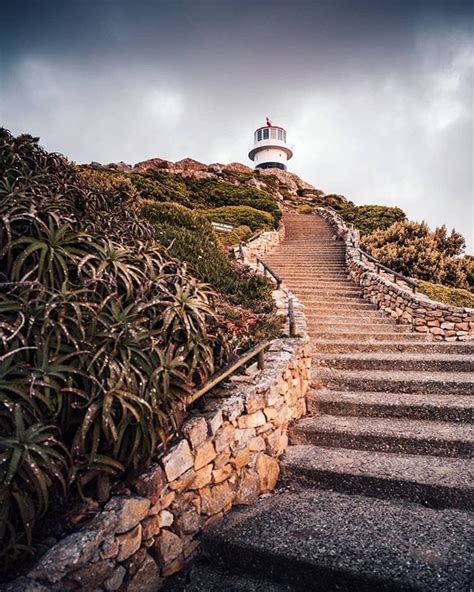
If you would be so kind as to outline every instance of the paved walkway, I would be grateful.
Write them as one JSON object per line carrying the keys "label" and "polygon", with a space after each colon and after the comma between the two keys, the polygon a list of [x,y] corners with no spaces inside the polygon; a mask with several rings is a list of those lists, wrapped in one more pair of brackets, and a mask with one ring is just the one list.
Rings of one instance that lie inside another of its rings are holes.
{"label": "paved walkway", "polygon": [[285,215],[286,239],[266,260],[305,305],[313,352],[313,387],[309,395],[309,414],[292,427],[289,447],[282,461],[283,477],[279,492],[253,506],[232,512],[204,537],[201,557],[180,589],[190,591],[338,591],[413,590],[467,592],[470,588],[473,524],[471,511],[474,507],[472,453],[473,434],[474,344],[433,342],[388,318],[362,298],[361,290],[346,277],[344,244],[334,240],[330,225],[316,216]]}

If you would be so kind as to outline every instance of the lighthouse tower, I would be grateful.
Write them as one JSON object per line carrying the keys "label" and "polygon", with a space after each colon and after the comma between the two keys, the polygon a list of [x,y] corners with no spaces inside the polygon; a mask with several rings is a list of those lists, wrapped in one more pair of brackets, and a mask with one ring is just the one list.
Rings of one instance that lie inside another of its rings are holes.
{"label": "lighthouse tower", "polygon": [[287,161],[292,158],[293,153],[286,141],[286,130],[281,127],[273,125],[267,116],[265,126],[257,129],[254,134],[254,143],[249,152],[249,157],[255,164],[255,168],[278,168],[283,170],[287,170]]}

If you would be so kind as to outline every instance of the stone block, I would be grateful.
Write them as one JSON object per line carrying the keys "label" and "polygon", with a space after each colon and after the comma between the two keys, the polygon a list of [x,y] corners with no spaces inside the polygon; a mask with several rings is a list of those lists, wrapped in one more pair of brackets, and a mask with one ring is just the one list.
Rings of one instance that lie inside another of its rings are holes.
{"label": "stone block", "polygon": [[154,515],[147,518],[142,522],[142,539],[147,540],[153,537],[159,533],[160,529],[160,519],[159,515]]}
{"label": "stone block", "polygon": [[133,496],[128,497],[120,496],[115,496],[105,505],[105,511],[113,515],[116,520],[115,533],[120,534],[128,531],[133,528],[146,517],[151,505],[150,500],[141,497]]}
{"label": "stone block", "polygon": [[245,398],[245,409],[248,414],[252,414],[259,410],[262,410],[265,406],[265,394],[262,392],[251,391]]}
{"label": "stone block", "polygon": [[120,565],[114,567],[112,575],[105,580],[102,585],[107,592],[114,592],[118,590],[121,586],[124,580],[126,573],[126,568]]}
{"label": "stone block", "polygon": [[162,461],[167,478],[170,482],[176,479],[192,467],[194,462],[189,444],[186,440],[182,440],[177,444],[163,457]]}
{"label": "stone block", "polygon": [[161,534],[155,540],[155,544],[153,549],[158,562],[163,567],[169,564],[181,554],[183,549],[183,543],[180,537],[171,531],[165,529],[161,531]]}
{"label": "stone block", "polygon": [[166,509],[161,511],[158,517],[158,521],[160,529],[161,528],[165,528],[169,527],[173,524],[174,520],[174,516],[173,513]]}
{"label": "stone block", "polygon": [[195,449],[205,442],[208,436],[208,425],[204,417],[195,417],[185,422],[183,428],[183,432],[186,437],[189,441],[193,449]]}
{"label": "stone block", "polygon": [[250,463],[251,453],[249,447],[245,447],[235,452],[233,457],[231,457],[230,462],[234,467],[238,470]]}
{"label": "stone block", "polygon": [[191,483],[189,487],[191,489],[199,489],[203,487],[211,482],[211,477],[213,469],[213,464],[208,464],[202,468],[197,471],[194,479]]}
{"label": "stone block", "polygon": [[234,491],[232,490],[227,481],[226,482],[212,486],[207,486],[199,491],[201,499],[201,512],[207,515],[214,515],[221,511],[230,503],[231,503],[235,495]]}
{"label": "stone block", "polygon": [[258,499],[260,481],[258,473],[254,470],[246,468],[242,469],[242,470],[238,480],[236,495],[234,501],[235,504],[240,505],[246,505],[254,503]]}
{"label": "stone block", "polygon": [[178,478],[170,483],[169,486],[172,490],[177,492],[177,493],[181,492],[185,490],[190,486],[194,479],[196,475],[196,471],[192,468],[188,470]]}
{"label": "stone block", "polygon": [[240,416],[237,420],[239,429],[255,428],[264,425],[266,422],[266,418],[263,412],[261,410],[254,413]]}
{"label": "stone block", "polygon": [[257,457],[255,467],[259,477],[259,486],[261,492],[267,492],[273,490],[277,482],[280,471],[278,461],[266,454],[260,453]]}
{"label": "stone block", "polygon": [[68,579],[72,580],[78,583],[83,589],[90,590],[97,588],[103,583],[105,579],[112,575],[115,563],[111,560],[101,560],[86,566],[78,570],[68,574]]}
{"label": "stone block", "polygon": [[132,555],[140,548],[142,537],[142,526],[143,525],[139,524],[129,532],[117,536],[117,540],[119,544],[119,551],[117,557],[117,561],[121,562],[127,559]]}
{"label": "stone block", "polygon": [[212,472],[212,482],[216,484],[224,481],[228,479],[234,470],[234,469],[230,463],[218,469],[214,469]]}
{"label": "stone block", "polygon": [[212,461],[213,461],[216,456],[216,451],[213,443],[210,439],[200,445],[195,452],[194,465],[194,469],[197,471]]}
{"label": "stone block", "polygon": [[223,425],[217,432],[214,439],[215,448],[217,453],[228,452],[230,448],[231,443],[233,443],[235,434],[235,428],[228,422],[223,424]]}
{"label": "stone block", "polygon": [[162,579],[160,575],[160,571],[155,561],[150,555],[147,554],[141,566],[128,583],[125,589],[125,592],[144,592],[157,591],[161,587]]}
{"label": "stone block", "polygon": [[166,485],[166,478],[163,470],[159,464],[154,463],[149,467],[136,478],[133,484],[136,491],[139,495],[150,500],[152,504],[156,503],[160,497]]}

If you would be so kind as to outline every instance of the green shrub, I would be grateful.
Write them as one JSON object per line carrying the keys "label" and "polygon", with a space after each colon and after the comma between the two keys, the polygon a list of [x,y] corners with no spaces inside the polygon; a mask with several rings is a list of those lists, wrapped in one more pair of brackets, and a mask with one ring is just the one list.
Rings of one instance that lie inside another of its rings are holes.
{"label": "green shrub", "polygon": [[244,242],[248,240],[253,234],[251,229],[248,226],[242,225],[234,228],[231,232],[221,233],[218,234],[218,237],[221,244],[227,247],[234,246]]}
{"label": "green shrub", "polygon": [[187,207],[192,207],[192,201],[188,189],[182,177],[177,175],[158,170],[152,170],[145,173],[132,173],[130,177],[134,186],[138,191],[141,197],[162,202],[171,201],[178,203]]}
{"label": "green shrub", "polygon": [[431,232],[427,224],[407,221],[402,221],[393,224],[385,230],[380,230],[365,236],[361,243],[363,248],[385,265],[405,275],[438,284],[464,289],[468,288],[467,279],[468,259],[459,257],[464,247],[464,238],[453,230],[449,236],[445,227],[440,227]]}
{"label": "green shrub", "polygon": [[[168,204],[160,204],[146,201],[140,208],[141,215],[153,224],[156,237],[163,246],[167,248],[170,255],[189,264],[193,272],[199,279],[212,285],[228,297],[232,303],[244,306],[257,313],[274,312],[274,305],[271,296],[271,283],[266,279],[233,267],[221,245],[209,222],[193,212],[184,212],[177,206],[172,206],[173,216],[168,215]],[[182,218],[174,218],[174,212],[179,212],[181,216],[187,216],[191,219],[187,222]],[[211,231],[203,231],[201,224],[206,225]],[[195,220],[196,226],[190,221]],[[174,223],[180,219],[181,223]]]}
{"label": "green shrub", "polygon": [[419,292],[423,293],[433,300],[445,303],[453,306],[474,308],[474,294],[467,290],[449,287],[429,282],[422,281],[418,281],[418,286]]}
{"label": "green shrub", "polygon": [[147,463],[160,444],[164,446],[179,426],[183,396],[203,383],[228,357],[228,343],[215,291],[189,274],[185,266],[165,254],[153,238],[154,228],[136,213],[137,195],[128,178],[87,169],[76,170],[60,156],[43,151],[32,136],[13,137],[3,128],[0,132],[0,498],[0,563],[4,569],[29,550],[35,526],[50,506],[51,495],[80,493],[89,497],[105,497],[109,480]]}
{"label": "green shrub", "polygon": [[356,206],[344,208],[340,211],[341,215],[346,223],[353,224],[360,232],[363,235],[371,233],[377,230],[385,230],[396,222],[401,222],[406,220],[406,214],[399,207],[390,207],[374,205],[365,205],[363,206]]}
{"label": "green shrub", "polygon": [[224,206],[218,208],[202,210],[202,216],[212,221],[230,224],[234,227],[244,225],[250,227],[252,231],[266,229],[270,229],[275,226],[275,220],[272,214],[249,206]]}
{"label": "green shrub", "polygon": [[307,204],[303,204],[298,206],[298,212],[301,214],[307,215],[312,213],[313,209],[313,208],[311,205]]}

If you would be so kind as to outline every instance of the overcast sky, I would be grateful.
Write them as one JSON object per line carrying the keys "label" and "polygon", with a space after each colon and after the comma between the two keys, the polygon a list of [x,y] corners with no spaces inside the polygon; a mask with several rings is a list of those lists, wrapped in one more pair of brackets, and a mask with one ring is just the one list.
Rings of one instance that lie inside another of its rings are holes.
{"label": "overcast sky", "polygon": [[474,252],[473,129],[473,14],[468,2],[453,0],[344,0],[252,0],[133,0],[2,0],[0,48],[0,122],[15,134],[25,132],[40,136],[45,148],[61,152],[78,162],[123,160],[132,163],[155,156],[177,161],[187,156],[207,163],[237,161],[248,164],[247,153],[254,129],[263,124],[266,116],[286,128],[295,155],[288,168],[327,193],[341,193],[358,204],[373,203],[401,206],[412,219],[426,219],[432,227],[444,223],[463,232]]}

